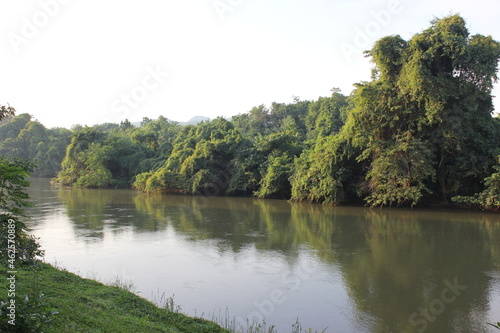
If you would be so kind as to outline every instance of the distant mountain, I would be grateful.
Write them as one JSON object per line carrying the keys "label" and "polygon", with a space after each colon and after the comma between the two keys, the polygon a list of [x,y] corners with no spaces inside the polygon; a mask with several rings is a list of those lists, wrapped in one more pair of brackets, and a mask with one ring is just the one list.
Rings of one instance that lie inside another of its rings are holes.
{"label": "distant mountain", "polygon": [[[185,122],[177,122],[181,125],[196,125],[201,122],[204,121],[210,121],[211,119],[211,118],[203,116],[193,116],[189,121]],[[132,122],[131,124],[135,127],[139,127],[141,126],[141,122]]]}
{"label": "distant mountain", "polygon": [[207,117],[203,116],[193,116],[189,121],[185,122],[179,122],[179,124],[184,125],[195,125],[203,121],[210,121],[211,119]]}

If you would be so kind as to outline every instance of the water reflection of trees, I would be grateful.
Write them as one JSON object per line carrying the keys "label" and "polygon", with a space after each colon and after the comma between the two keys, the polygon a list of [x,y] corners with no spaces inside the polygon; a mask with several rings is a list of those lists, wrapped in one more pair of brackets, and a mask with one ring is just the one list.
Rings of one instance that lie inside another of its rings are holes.
{"label": "water reflection of trees", "polygon": [[167,221],[179,232],[187,236],[194,241],[198,241],[215,239],[226,245],[221,247],[233,251],[238,251],[249,246],[254,246],[258,249],[263,250],[292,251],[294,247],[288,238],[291,234],[286,231],[289,220],[289,206],[287,202],[281,201],[276,201],[272,204],[263,205],[263,200],[243,198],[210,198],[175,195],[164,196],[158,195],[140,195],[134,198],[134,202],[138,211],[154,215],[157,219]]}
{"label": "water reflection of trees", "polygon": [[136,210],[133,204],[133,199],[136,194],[134,191],[122,190],[108,190],[77,188],[73,188],[69,189],[61,187],[58,191],[58,196],[65,210],[67,215],[76,229],[91,231],[92,237],[104,237],[102,232],[106,227],[110,232],[118,233],[122,230],[129,228],[136,230],[146,230],[157,231],[165,228],[165,224],[155,218]]}
{"label": "water reflection of trees", "polygon": [[[432,301],[441,299],[445,280],[453,282],[456,277],[460,285],[464,285],[468,288],[439,315],[439,320],[428,321],[428,332],[484,332],[488,314],[489,292],[492,280],[485,272],[497,269],[499,244],[494,239],[500,235],[500,225],[492,215],[402,210],[365,210],[364,220],[359,227],[359,238],[350,242],[344,231],[339,230],[341,246],[336,249],[338,263],[344,273],[344,279],[357,308],[358,322],[370,327],[370,332],[415,332],[424,326],[409,321],[410,316],[421,308],[428,308]],[[413,319],[424,318],[419,315]]]}
{"label": "water reflection of trees", "polygon": [[489,292],[492,282],[486,271],[498,270],[500,225],[497,215],[462,212],[447,212],[427,210],[387,209],[379,210],[356,207],[332,207],[280,201],[231,198],[215,198],[205,199],[181,196],[155,197],[138,197],[136,201],[137,209],[145,209],[159,218],[169,220],[177,231],[190,236],[192,240],[221,239],[228,245],[226,250],[237,251],[250,244],[263,251],[270,250],[283,252],[292,261],[300,247],[305,246],[315,251],[324,262],[341,268],[344,280],[357,311],[355,315],[361,332],[365,326],[371,332],[414,332],[423,326],[412,326],[409,317],[421,308],[427,308],[433,299],[440,299],[445,279],[468,287],[453,303],[447,304],[438,321],[428,321],[428,332],[465,331],[469,332],[484,331],[488,315]]}
{"label": "water reflection of trees", "polygon": [[76,228],[100,231],[108,224],[116,228],[130,226],[137,232],[163,230],[169,226],[192,241],[216,241],[219,250],[237,252],[250,246],[262,251],[279,251],[291,262],[295,261],[301,248],[312,250],[327,265],[340,267],[345,284],[355,307],[355,321],[360,324],[359,331],[382,332],[417,332],[409,320],[410,315],[428,306],[435,299],[440,299],[445,280],[452,282],[456,278],[459,283],[468,287],[453,303],[448,304],[438,320],[429,323],[428,332],[466,332],[485,331],[492,278],[485,272],[498,271],[500,260],[500,225],[497,215],[463,212],[447,212],[427,210],[387,209],[369,209],[357,207],[332,207],[274,200],[260,200],[244,198],[207,198],[176,195],[143,195],[132,191],[72,189],[59,191],[58,195]]}

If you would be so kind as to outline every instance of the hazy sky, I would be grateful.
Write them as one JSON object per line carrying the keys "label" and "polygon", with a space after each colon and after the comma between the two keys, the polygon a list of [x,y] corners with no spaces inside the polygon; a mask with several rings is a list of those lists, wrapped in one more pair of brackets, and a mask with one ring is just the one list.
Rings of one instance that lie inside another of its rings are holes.
{"label": "hazy sky", "polygon": [[[372,65],[362,54],[378,39],[386,35],[399,34],[406,39],[428,27],[433,18],[459,12],[466,20],[470,32],[493,36],[500,41],[499,2],[492,0],[455,0],[451,1],[429,0],[139,0],[38,0],[1,0],[0,5],[0,104],[10,104],[20,113],[29,113],[49,127],[116,122],[126,119],[139,122],[143,117],[155,118],[160,115],[182,122],[196,115],[227,117],[248,111],[254,106],[274,102],[292,102],[292,95],[306,101],[329,95],[332,88],[339,87],[345,95],[352,91],[354,83],[369,79]],[[500,103],[497,97],[495,103],[500,110]],[[500,94],[498,86],[493,93]]]}

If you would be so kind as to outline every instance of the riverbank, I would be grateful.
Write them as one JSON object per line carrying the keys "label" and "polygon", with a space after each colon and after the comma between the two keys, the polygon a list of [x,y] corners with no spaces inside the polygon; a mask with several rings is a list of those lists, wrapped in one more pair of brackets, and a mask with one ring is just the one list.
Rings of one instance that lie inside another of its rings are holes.
{"label": "riverbank", "polygon": [[[54,310],[59,313],[48,317],[52,322],[42,330],[47,333],[72,332],[107,332],[126,333],[154,332],[217,333],[225,333],[229,332],[212,322],[197,318],[193,318],[158,307],[154,304],[130,292],[118,287],[108,286],[92,280],[82,278],[74,274],[57,269],[47,263],[38,263],[33,267],[23,267],[18,270],[16,278],[16,294],[21,298],[28,294],[32,301],[41,292],[46,295],[39,301],[48,305],[40,307],[39,315]],[[19,308],[17,315],[19,320],[22,312]],[[38,313],[33,309],[31,313]]]}
{"label": "riverbank", "polygon": [[[500,207],[495,206],[487,207],[483,207],[479,205],[459,203],[451,202],[453,201],[431,200],[427,199],[415,206],[407,205],[386,206],[385,208],[400,208],[404,209],[408,208],[415,209],[436,209],[447,210],[468,211],[494,213],[500,213]],[[156,194],[161,195],[177,195],[197,198],[201,202],[206,202],[211,198],[217,197],[228,198],[244,198],[255,199],[256,197],[252,195],[220,195],[214,196],[201,193],[193,194],[186,193],[179,190],[168,190],[166,189],[153,191],[149,193],[145,193],[137,189],[130,185],[124,186],[98,188],[101,190],[128,190],[137,192],[146,195]],[[342,203],[335,203],[323,204],[316,202],[301,201],[301,202],[313,205],[322,205],[328,207],[358,207],[363,208],[368,206],[365,201],[358,198],[358,199]],[[57,182],[55,178],[43,177],[34,177],[31,179],[45,179],[49,180],[50,184],[54,186],[59,186],[67,188],[89,189],[93,190],[97,188],[83,186],[65,185]],[[295,201],[290,198],[267,198],[274,200],[280,200],[288,202],[298,202],[300,201]]]}

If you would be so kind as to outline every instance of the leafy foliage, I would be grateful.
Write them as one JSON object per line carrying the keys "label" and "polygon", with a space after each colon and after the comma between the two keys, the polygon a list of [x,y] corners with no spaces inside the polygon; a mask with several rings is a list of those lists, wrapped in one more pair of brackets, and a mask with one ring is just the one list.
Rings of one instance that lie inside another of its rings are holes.
{"label": "leafy foliage", "polygon": [[493,209],[500,210],[500,155],[499,157],[499,164],[495,168],[497,172],[486,178],[484,182],[486,187],[484,191],[473,196],[457,196],[452,198],[453,201],[460,204],[465,204],[471,206],[481,207],[485,209]]}
{"label": "leafy foliage", "polygon": [[305,200],[314,202],[329,203],[339,203],[345,200],[346,196],[345,182],[349,177],[351,173],[347,166],[348,161],[347,156],[347,152],[342,151],[345,147],[341,137],[339,136],[330,136],[326,138],[318,140],[313,149],[307,150],[298,158],[295,159],[294,168],[294,173],[291,178],[292,188],[292,199],[300,201]]}
{"label": "leafy foliage", "polygon": [[29,160],[37,165],[32,172],[33,176],[46,177],[54,177],[61,169],[61,162],[64,157],[66,149],[70,141],[72,133],[68,130],[59,128],[51,129],[47,129],[37,121],[32,120],[32,117],[28,114],[21,114],[15,117],[12,113],[9,118],[0,124],[0,155],[5,155],[16,158]]}
{"label": "leafy foliage", "polygon": [[[17,159],[10,159],[4,156],[0,156],[0,261],[3,266],[7,268],[7,263],[14,267],[14,262],[25,262],[32,263],[39,256],[44,255],[36,239],[28,233],[27,227],[22,220],[25,208],[30,206],[29,199],[26,189],[29,184],[29,176],[33,169],[33,164],[28,161]],[[1,106],[0,109],[0,121],[6,117],[13,117],[15,112],[14,108]]]}
{"label": "leafy foliage", "polygon": [[33,165],[29,162],[17,159],[12,160],[0,155],[0,211],[9,213],[15,215],[22,215],[25,207],[29,206],[28,200],[29,198],[25,190],[26,187],[29,186],[29,173],[33,170]]}
{"label": "leafy foliage", "polygon": [[261,187],[259,191],[256,192],[256,196],[260,198],[269,197],[287,197],[290,191],[289,178],[292,173],[292,159],[285,153],[280,154],[274,154],[269,156],[268,163],[264,176],[260,182]]}
{"label": "leafy foliage", "polygon": [[[10,160],[4,157],[0,157],[0,256],[1,262],[5,264],[9,259],[13,259],[8,250],[15,248],[14,256],[14,260],[32,263],[39,256],[43,255],[43,251],[41,250],[37,241],[34,237],[28,234],[28,230],[22,219],[26,207],[30,206],[26,189],[29,184],[29,173],[33,167],[30,162],[19,160]],[[12,239],[14,243],[7,242],[12,229],[14,231]]]}
{"label": "leafy foliage", "polygon": [[[8,119],[0,122],[0,152],[6,151],[12,156],[43,162],[37,171],[43,176],[55,172],[62,159],[62,168],[55,179],[64,184],[89,187],[134,187],[144,192],[161,191],[207,195],[252,195],[261,198],[271,197],[336,204],[363,200],[370,206],[401,205],[414,206],[427,201],[460,202],[494,209],[498,203],[498,173],[494,169],[500,146],[500,120],[492,118],[492,87],[497,78],[497,67],[500,56],[500,44],[488,36],[470,34],[462,17],[452,15],[431,22],[430,27],[406,41],[398,35],[381,38],[367,54],[374,63],[371,81],[358,83],[351,96],[344,96],[334,87],[331,95],[306,102],[295,97],[291,103],[275,103],[257,106],[228,120],[220,118],[194,125],[182,126],[163,117],[153,120],[145,118],[140,127],[134,127],[127,119],[119,124],[106,124],[90,127],[74,126],[70,140],[67,131],[59,129],[48,130],[25,114],[15,117],[9,108],[2,108]],[[66,145],[64,160],[61,153]]]}
{"label": "leafy foliage", "polygon": [[433,22],[430,28],[414,36],[408,43],[398,36],[385,37],[378,41],[369,53],[375,65],[373,81],[358,85],[354,95],[354,107],[348,117],[345,133],[349,133],[348,140],[363,152],[358,156],[358,161],[367,161],[369,166],[361,188],[369,205],[416,204],[432,191],[447,200],[451,194],[465,193],[479,190],[476,186],[487,175],[494,161],[495,151],[499,145],[500,134],[491,117],[492,107],[491,91],[492,83],[496,78],[496,68],[500,53],[500,44],[487,37],[477,35],[470,38],[463,19],[456,14]]}
{"label": "leafy foliage", "polygon": [[62,162],[62,169],[55,180],[63,184],[97,188],[129,186],[135,176],[149,170],[158,168],[163,160],[163,156],[170,154],[172,147],[172,143],[179,128],[177,124],[169,121],[162,117],[156,121],[147,121],[139,128],[132,128],[130,123],[124,122],[119,126],[104,126],[84,127],[75,132],[66,151],[66,155]]}
{"label": "leafy foliage", "polygon": [[[21,333],[28,332],[43,333],[45,329],[53,324],[53,316],[58,314],[59,312],[52,307],[47,300],[49,296],[36,289],[29,294],[25,294],[24,297],[16,297],[16,325],[11,325],[5,320],[0,323],[0,328],[3,328],[7,332],[17,332]],[[9,304],[4,301],[0,301],[0,313],[4,318],[9,312],[7,307]]]}

